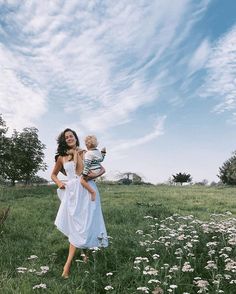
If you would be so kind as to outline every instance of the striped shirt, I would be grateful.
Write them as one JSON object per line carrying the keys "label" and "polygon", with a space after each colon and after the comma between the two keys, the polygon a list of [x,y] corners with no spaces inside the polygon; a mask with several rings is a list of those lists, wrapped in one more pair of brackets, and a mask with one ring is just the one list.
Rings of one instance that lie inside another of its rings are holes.
{"label": "striped shirt", "polygon": [[85,153],[84,160],[84,168],[82,174],[85,176],[87,176],[90,170],[93,171],[101,169],[101,163],[104,159],[105,155],[105,153],[102,153],[100,150],[96,149],[91,149],[93,150],[89,150]]}

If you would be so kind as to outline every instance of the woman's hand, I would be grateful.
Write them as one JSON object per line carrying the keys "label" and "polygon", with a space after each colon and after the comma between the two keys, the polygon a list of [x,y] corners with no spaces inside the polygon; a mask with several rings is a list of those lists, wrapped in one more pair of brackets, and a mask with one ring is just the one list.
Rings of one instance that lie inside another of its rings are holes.
{"label": "woman's hand", "polygon": [[105,170],[103,166],[102,165],[100,172],[97,174],[96,174],[91,171],[89,171],[88,176],[90,179],[94,179],[104,174],[105,172]]}
{"label": "woman's hand", "polygon": [[66,187],[65,183],[61,182],[58,184],[58,188],[61,189],[65,189]]}

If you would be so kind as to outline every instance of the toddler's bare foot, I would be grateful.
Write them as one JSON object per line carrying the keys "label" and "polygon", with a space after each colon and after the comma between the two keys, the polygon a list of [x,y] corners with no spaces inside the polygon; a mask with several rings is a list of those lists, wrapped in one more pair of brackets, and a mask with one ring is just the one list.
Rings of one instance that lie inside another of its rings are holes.
{"label": "toddler's bare foot", "polygon": [[96,197],[96,192],[94,191],[92,192],[91,193],[91,200],[94,201],[95,201]]}

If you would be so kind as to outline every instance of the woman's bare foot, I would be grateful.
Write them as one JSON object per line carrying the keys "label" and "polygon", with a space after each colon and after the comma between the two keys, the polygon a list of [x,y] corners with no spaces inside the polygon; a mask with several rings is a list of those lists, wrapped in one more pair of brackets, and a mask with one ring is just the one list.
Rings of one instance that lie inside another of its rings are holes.
{"label": "woman's bare foot", "polygon": [[94,201],[95,201],[96,197],[96,192],[94,191],[92,192],[91,193],[91,200]]}
{"label": "woman's bare foot", "polygon": [[66,265],[65,265],[63,269],[63,272],[61,276],[62,278],[67,279],[69,278],[69,271],[70,267]]}

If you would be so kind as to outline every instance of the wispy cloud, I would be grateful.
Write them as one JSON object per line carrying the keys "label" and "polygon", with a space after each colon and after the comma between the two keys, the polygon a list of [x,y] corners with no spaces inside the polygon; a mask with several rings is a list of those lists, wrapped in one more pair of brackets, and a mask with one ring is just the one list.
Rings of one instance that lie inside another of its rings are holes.
{"label": "wispy cloud", "polygon": [[[5,84],[17,85],[18,97],[22,98],[22,108],[27,108],[28,100],[21,97],[36,97],[39,102],[33,115],[24,116],[22,123],[30,123],[45,112],[46,105],[56,103],[83,126],[89,130],[103,130],[130,121],[130,115],[142,106],[158,100],[159,88],[168,83],[167,78],[174,81],[175,77],[171,76],[171,66],[178,58],[179,47],[188,34],[194,24],[204,12],[209,1],[200,1],[197,5],[194,1],[162,0],[149,2],[143,1],[119,1],[115,3],[92,1],[67,1],[34,1],[24,2],[20,1],[6,2],[0,6],[5,9],[1,24],[0,37],[10,54],[12,75],[5,75]],[[17,100],[16,96],[7,88],[0,87],[5,105]],[[204,60],[203,56],[207,49],[206,42],[199,49],[191,66],[196,69],[198,59]],[[16,109],[13,107],[8,109],[9,118],[16,120]],[[1,60],[1,65],[6,68],[8,56],[4,53]]]}
{"label": "wispy cloud", "polygon": [[154,139],[164,134],[164,124],[166,117],[167,116],[162,116],[164,117],[159,118],[154,127],[152,131],[148,133],[141,137],[129,140],[128,140],[117,142],[117,146],[110,149],[112,154],[118,152],[118,153],[120,157],[120,152],[122,152],[124,150],[129,149],[133,147],[137,147],[137,146],[145,144]]}
{"label": "wispy cloud", "polygon": [[204,84],[201,89],[202,93],[201,95],[207,97],[212,97],[217,99],[218,103],[214,109],[215,112],[219,113],[227,111],[235,112],[236,106],[236,26],[235,26],[221,38],[218,41],[213,48],[208,61],[206,65],[207,72],[207,76]]}
{"label": "wispy cloud", "polygon": [[193,54],[192,58],[190,59],[189,66],[191,74],[199,70],[199,69],[203,69],[208,57],[211,50],[211,46],[209,41],[206,39],[204,39],[199,46],[195,51]]}
{"label": "wispy cloud", "polygon": [[20,72],[16,70],[17,61],[11,54],[7,49],[0,46],[0,106],[0,113],[4,113],[4,119],[7,120],[7,124],[10,129],[22,129],[23,127],[35,125],[35,122],[47,111],[47,107],[46,96],[43,90],[38,88],[37,85],[33,84],[32,81],[28,81]]}

